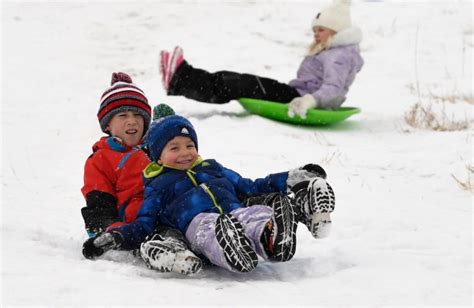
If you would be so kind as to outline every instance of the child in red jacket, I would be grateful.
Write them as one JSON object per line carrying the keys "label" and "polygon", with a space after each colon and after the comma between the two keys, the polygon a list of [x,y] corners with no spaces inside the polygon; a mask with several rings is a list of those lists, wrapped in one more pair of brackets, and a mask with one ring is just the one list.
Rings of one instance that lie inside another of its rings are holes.
{"label": "child in red jacket", "polygon": [[[110,136],[102,138],[94,144],[92,153],[86,161],[84,173],[84,185],[81,190],[86,200],[87,206],[81,209],[85,224],[86,230],[90,238],[84,245],[83,254],[90,259],[85,247],[91,246],[97,235],[134,221],[143,201],[143,195],[144,185],[142,177],[142,171],[150,162],[146,154],[141,147],[143,137],[147,130],[151,119],[151,108],[143,91],[132,83],[131,77],[124,73],[113,73],[110,87],[102,95],[98,114],[98,118],[102,131]],[[160,246],[158,253],[163,253],[163,259],[168,262],[158,270],[165,271],[174,271],[186,273],[194,273],[200,270],[202,261],[188,249],[182,235],[178,230],[162,229],[153,238]],[[172,260],[186,259],[178,267]]]}
{"label": "child in red jacket", "polygon": [[113,73],[112,78],[112,86],[102,94],[98,118],[102,131],[109,135],[96,142],[93,147],[93,154],[86,160],[84,175],[84,184],[82,191],[88,205],[81,210],[85,223],[87,232],[91,236],[124,223],[133,222],[143,199],[143,182],[141,176],[142,171],[150,161],[145,153],[140,149],[142,138],[147,129],[151,119],[151,109],[143,92],[133,84],[131,78],[123,73]]}

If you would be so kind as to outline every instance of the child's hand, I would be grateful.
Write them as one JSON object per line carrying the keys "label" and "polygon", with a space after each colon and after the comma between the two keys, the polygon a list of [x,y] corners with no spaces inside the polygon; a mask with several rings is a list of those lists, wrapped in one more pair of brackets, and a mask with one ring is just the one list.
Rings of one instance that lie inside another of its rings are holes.
{"label": "child's hand", "polygon": [[310,163],[311,164],[307,164],[300,169],[302,169],[314,174],[314,177],[320,177],[324,179],[326,179],[327,175],[324,169],[320,166],[319,165]]}
{"label": "child's hand", "polygon": [[295,114],[298,115],[303,118],[306,118],[307,111],[312,108],[316,107],[317,103],[314,97],[310,94],[303,95],[305,96],[295,98],[289,103],[288,110],[288,114],[291,118],[295,116]]}
{"label": "child's hand", "polygon": [[290,188],[300,182],[307,181],[311,179],[316,177],[320,177],[324,179],[327,177],[326,173],[322,167],[316,164],[306,164],[305,166],[290,170],[288,174],[287,184]]}
{"label": "child's hand", "polygon": [[84,241],[82,252],[84,256],[89,259],[93,259],[101,255],[107,251],[113,249],[119,248],[123,240],[122,235],[117,232],[106,232],[99,236],[94,237],[89,239],[85,242]]}

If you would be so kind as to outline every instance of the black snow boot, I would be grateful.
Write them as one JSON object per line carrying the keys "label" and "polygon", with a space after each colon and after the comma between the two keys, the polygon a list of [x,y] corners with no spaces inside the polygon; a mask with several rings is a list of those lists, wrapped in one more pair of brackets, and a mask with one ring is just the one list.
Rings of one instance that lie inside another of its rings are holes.
{"label": "black snow boot", "polygon": [[247,237],[241,224],[236,218],[229,214],[222,214],[217,218],[215,231],[218,242],[223,251],[227,262],[234,271],[243,273],[253,271],[258,263],[258,257],[252,246],[251,242]]}

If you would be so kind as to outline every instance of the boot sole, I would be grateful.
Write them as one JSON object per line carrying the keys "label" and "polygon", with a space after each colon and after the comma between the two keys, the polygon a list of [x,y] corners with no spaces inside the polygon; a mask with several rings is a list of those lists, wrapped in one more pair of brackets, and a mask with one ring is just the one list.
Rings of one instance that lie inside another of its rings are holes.
{"label": "boot sole", "polygon": [[237,219],[230,215],[226,215],[222,214],[217,218],[215,231],[217,240],[224,253],[227,262],[232,269],[238,272],[249,272],[255,269],[258,263],[258,259],[257,255],[253,249],[250,241],[244,233],[243,227]]}
{"label": "boot sole", "polygon": [[166,92],[168,89],[168,85],[169,85],[166,81],[166,73],[169,60],[169,53],[166,51],[161,51],[160,54],[160,73],[162,81],[162,85]]}
{"label": "boot sole", "polygon": [[308,227],[314,238],[323,238],[329,235],[331,228],[331,222],[330,213],[334,211],[335,205],[335,196],[332,188],[323,178],[316,178],[310,182],[309,187],[310,204],[315,205],[312,209],[313,213],[310,221]]}
{"label": "boot sole", "polygon": [[182,61],[183,55],[183,50],[179,47],[175,47],[172,54],[167,66],[166,69],[165,81],[167,86],[166,85],[166,90],[170,89],[169,88],[170,83],[174,74],[174,73],[179,65]]}
{"label": "boot sole", "polygon": [[316,213],[312,215],[312,217],[310,230],[314,238],[324,238],[329,236],[331,229],[332,224],[331,220],[330,215],[329,213]]}
{"label": "boot sole", "polygon": [[273,210],[274,212],[273,217],[275,238],[273,248],[273,255],[269,256],[270,259],[274,261],[283,262],[289,261],[294,256],[296,249],[296,236],[297,222],[295,219],[295,214],[292,206],[288,199],[284,196],[278,195],[273,202]]}

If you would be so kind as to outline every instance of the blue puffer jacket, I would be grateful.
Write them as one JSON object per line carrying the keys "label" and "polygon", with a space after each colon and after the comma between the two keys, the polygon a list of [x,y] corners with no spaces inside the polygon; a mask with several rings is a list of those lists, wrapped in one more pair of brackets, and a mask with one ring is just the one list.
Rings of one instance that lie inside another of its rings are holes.
{"label": "blue puffer jacket", "polygon": [[286,180],[288,176],[288,172],[272,174],[264,178],[253,181],[242,177],[236,172],[224,167],[214,160],[198,160],[190,170],[178,170],[152,163],[145,169],[145,199],[135,221],[116,230],[122,234],[124,238],[123,249],[135,249],[156,227],[158,223],[176,228],[184,233],[192,219],[197,215],[204,212],[223,213],[228,213],[235,209],[242,207],[239,199],[259,193],[282,192],[287,190]]}

